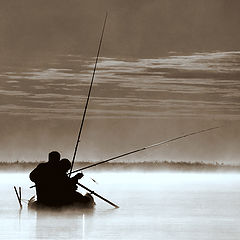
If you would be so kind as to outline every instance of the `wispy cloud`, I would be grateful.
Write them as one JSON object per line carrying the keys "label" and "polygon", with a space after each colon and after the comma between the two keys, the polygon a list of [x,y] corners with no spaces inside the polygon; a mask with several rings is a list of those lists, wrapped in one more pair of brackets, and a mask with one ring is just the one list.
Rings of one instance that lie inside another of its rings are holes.
{"label": "wispy cloud", "polygon": [[[240,51],[233,52],[197,53],[186,56],[171,56],[155,59],[139,59],[131,60],[123,59],[101,58],[99,62],[89,110],[89,117],[194,117],[203,118],[210,117],[227,119],[231,118],[240,119]],[[46,67],[18,69],[13,68],[0,72],[0,114],[17,114],[28,115],[34,118],[72,118],[78,116],[84,105],[93,68],[94,59],[83,59],[79,56],[61,56],[58,62],[50,63]]]}

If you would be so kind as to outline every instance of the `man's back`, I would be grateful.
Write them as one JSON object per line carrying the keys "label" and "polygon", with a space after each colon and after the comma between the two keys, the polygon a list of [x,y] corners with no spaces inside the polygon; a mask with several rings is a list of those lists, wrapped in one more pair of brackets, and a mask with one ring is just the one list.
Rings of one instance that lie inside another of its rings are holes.
{"label": "man's back", "polygon": [[58,183],[59,170],[57,164],[53,164],[48,162],[46,163],[40,163],[30,174],[30,180],[34,182],[36,184],[36,188],[37,198],[38,203],[48,205],[54,206],[57,200],[57,194],[56,194]]}

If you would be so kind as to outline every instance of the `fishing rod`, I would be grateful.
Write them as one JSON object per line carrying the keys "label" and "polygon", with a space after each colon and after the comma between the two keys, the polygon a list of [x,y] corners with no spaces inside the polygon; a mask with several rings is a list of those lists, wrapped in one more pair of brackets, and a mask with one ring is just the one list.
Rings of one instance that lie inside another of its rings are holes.
{"label": "fishing rod", "polygon": [[219,128],[220,128],[219,125],[218,127],[214,127],[193,132],[186,134],[173,138],[163,141],[157,143],[141,148],[116,156],[103,161],[98,162],[82,168],[72,171],[72,173],[74,173],[90,168],[107,162],[132,154],[145,150],[151,148],[161,145],[163,145],[167,143],[175,141],[179,139],[187,137],[193,135],[205,132]]}
{"label": "fishing rod", "polygon": [[99,43],[97,54],[95,62],[94,68],[90,85],[88,93],[88,96],[86,102],[82,119],[78,135],[77,141],[75,147],[72,161],[71,166],[71,167],[69,174],[69,178],[71,175],[72,171],[76,156],[78,147],[80,140],[81,134],[83,127],[84,122],[86,114],[89,101],[92,88],[93,83],[96,70],[101,47],[104,34],[105,27],[107,19],[108,14],[106,11],[106,13],[103,26]]}

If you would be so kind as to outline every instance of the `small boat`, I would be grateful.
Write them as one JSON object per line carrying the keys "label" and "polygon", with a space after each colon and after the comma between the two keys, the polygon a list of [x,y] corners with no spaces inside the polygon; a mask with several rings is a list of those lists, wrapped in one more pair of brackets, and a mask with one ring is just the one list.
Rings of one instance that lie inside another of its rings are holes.
{"label": "small boat", "polygon": [[38,202],[35,198],[35,196],[29,199],[28,204],[28,209],[33,210],[57,210],[62,209],[60,210],[71,209],[75,209],[79,210],[88,209],[93,209],[96,204],[93,197],[88,193],[86,193],[83,197],[83,201],[76,201],[70,204],[58,205],[46,205]]}

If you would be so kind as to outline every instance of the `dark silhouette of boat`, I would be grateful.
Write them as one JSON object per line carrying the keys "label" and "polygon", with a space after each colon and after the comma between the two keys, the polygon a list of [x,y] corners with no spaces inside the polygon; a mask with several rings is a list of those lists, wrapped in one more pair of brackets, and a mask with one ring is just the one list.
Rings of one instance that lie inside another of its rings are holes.
{"label": "dark silhouette of boat", "polygon": [[51,210],[73,209],[81,210],[86,209],[94,209],[94,207],[96,204],[91,194],[87,193],[83,196],[83,197],[82,201],[73,201],[72,203],[66,204],[62,204],[46,205],[38,202],[35,198],[35,196],[32,197],[28,202],[28,209],[33,210]]}

